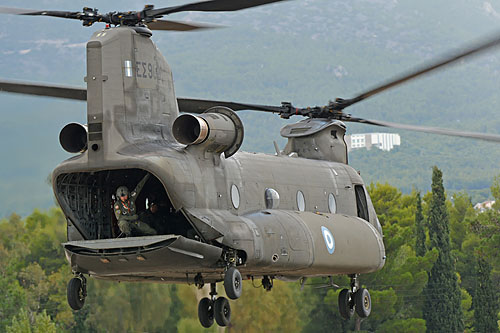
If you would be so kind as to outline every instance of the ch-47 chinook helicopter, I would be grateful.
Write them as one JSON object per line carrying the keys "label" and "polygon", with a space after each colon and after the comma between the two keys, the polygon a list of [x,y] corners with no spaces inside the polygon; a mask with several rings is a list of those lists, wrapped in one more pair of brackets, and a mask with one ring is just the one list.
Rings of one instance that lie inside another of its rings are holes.
{"label": "ch-47 chinook helicopter", "polygon": [[[86,27],[98,22],[107,23],[106,28],[95,32],[86,45],[87,61],[86,89],[44,84],[0,81],[0,90],[10,92],[87,101],[87,125],[70,123],[59,132],[62,148],[75,155],[62,163],[53,171],[52,181],[54,193],[67,219],[67,242],[62,244],[75,277],[68,284],[68,303],[75,310],[82,309],[86,295],[86,276],[116,281],[124,281],[207,284],[211,286],[210,296],[201,300],[198,307],[199,320],[204,327],[210,327],[215,320],[222,327],[230,323],[230,306],[226,297],[217,297],[216,284],[222,281],[227,296],[232,299],[240,298],[243,279],[262,279],[263,288],[270,291],[276,278],[291,281],[320,276],[349,275],[352,285],[339,293],[339,308],[342,316],[347,319],[355,313],[366,318],[371,312],[370,293],[359,285],[358,275],[381,270],[386,260],[381,227],[361,177],[348,163],[344,121],[500,142],[500,135],[485,134],[399,124],[353,117],[343,112],[345,108],[409,80],[500,44],[500,38],[496,37],[430,63],[349,99],[337,99],[321,107],[296,108],[289,103],[273,106],[181,98],[175,96],[171,70],[152,40],[152,30],[190,30],[208,27],[202,24],[161,20],[165,15],[186,11],[233,11],[279,1],[275,0],[212,0],[165,8],[147,6],[141,11],[100,13],[95,9],[85,8],[80,12],[26,10],[0,7],[0,14],[39,15],[81,20]],[[299,114],[307,119],[283,127],[280,134],[289,141],[282,151],[277,147],[275,155],[238,152],[244,137],[243,125],[237,113],[240,109],[277,113],[284,119]],[[152,201],[163,204],[162,222],[165,232],[159,235],[123,237],[114,216],[115,192],[122,185],[131,189],[141,182],[143,187],[136,200],[137,210],[146,210]]]}

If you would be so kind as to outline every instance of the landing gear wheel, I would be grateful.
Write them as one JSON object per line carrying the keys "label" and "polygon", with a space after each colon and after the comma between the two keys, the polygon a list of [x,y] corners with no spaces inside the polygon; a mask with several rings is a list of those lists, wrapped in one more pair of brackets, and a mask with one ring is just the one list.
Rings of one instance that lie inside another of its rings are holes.
{"label": "landing gear wheel", "polygon": [[69,282],[67,288],[67,297],[68,303],[73,310],[77,311],[81,309],[84,305],[86,293],[84,284],[81,278],[72,278]]}
{"label": "landing gear wheel", "polygon": [[352,295],[351,291],[347,289],[343,289],[339,294],[338,301],[340,315],[345,319],[350,319],[353,315],[355,311],[354,308],[352,300]]}
{"label": "landing gear wheel", "polygon": [[234,267],[230,267],[226,272],[224,279],[224,287],[226,294],[229,298],[234,300],[239,298],[242,293],[242,278],[240,273],[238,269]]}
{"label": "landing gear wheel", "polygon": [[361,318],[365,318],[369,316],[371,312],[371,298],[368,290],[364,288],[360,288],[354,295],[355,304],[355,308],[356,312]]}
{"label": "landing gear wheel", "polygon": [[206,297],[202,299],[201,299],[198,306],[198,314],[199,320],[202,326],[206,328],[210,328],[213,324],[214,320],[214,312],[213,301]]}
{"label": "landing gear wheel", "polygon": [[219,297],[215,302],[214,307],[214,313],[215,319],[218,325],[222,327],[228,326],[230,322],[231,313],[230,304],[227,298],[223,297]]}

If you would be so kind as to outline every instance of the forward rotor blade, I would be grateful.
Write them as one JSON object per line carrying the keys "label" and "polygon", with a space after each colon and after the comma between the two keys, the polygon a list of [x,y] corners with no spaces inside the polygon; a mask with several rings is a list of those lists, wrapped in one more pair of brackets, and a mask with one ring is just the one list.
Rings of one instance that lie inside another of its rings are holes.
{"label": "forward rotor blade", "polygon": [[40,11],[28,9],[16,8],[4,7],[0,7],[0,13],[5,14],[24,15],[31,13],[38,12]]}
{"label": "forward rotor blade", "polygon": [[498,33],[491,37],[475,44],[462,48],[464,51],[457,53],[452,53],[444,55],[438,60],[426,63],[423,64],[413,71],[406,72],[396,77],[395,78],[373,88],[353,98],[338,101],[339,109],[341,109],[366,99],[372,96],[428,73],[452,64],[462,59],[478,55],[483,52],[492,48],[500,45],[500,35]]}
{"label": "forward rotor blade", "polygon": [[235,11],[248,8],[259,6],[276,2],[284,1],[286,0],[212,0],[208,1],[204,1],[198,2],[182,5],[162,8],[152,10],[147,14],[157,17],[162,15],[166,15],[178,12],[193,11],[213,12],[226,11]]}
{"label": "forward rotor blade", "polygon": [[0,13],[5,14],[23,15],[36,16],[48,16],[64,18],[76,19],[80,19],[81,12],[59,11],[45,11],[25,9],[20,8],[0,7]]}
{"label": "forward rotor blade", "polygon": [[164,20],[155,20],[155,21],[147,23],[146,24],[150,30],[157,30],[180,31],[187,31],[203,29],[209,29],[220,28],[223,26],[214,25],[199,23],[184,22],[180,21]]}
{"label": "forward rotor blade", "polygon": [[235,111],[246,110],[251,110],[272,112],[281,113],[289,110],[283,107],[249,104],[230,102],[221,101],[205,100],[197,99],[181,98],[177,98],[178,106],[180,112],[193,113],[202,113],[206,110],[212,107],[217,106],[222,106],[230,108]]}
{"label": "forward rotor blade", "polygon": [[62,98],[74,100],[87,101],[87,92],[85,88],[72,87],[68,86],[57,85],[47,84],[36,84],[16,81],[0,80],[0,91],[15,93],[34,95],[52,97]]}
{"label": "forward rotor blade", "polygon": [[375,120],[371,120],[359,118],[350,118],[344,120],[346,121],[353,122],[377,126],[385,127],[394,128],[413,131],[443,135],[458,137],[469,138],[493,142],[500,142],[500,135],[481,133],[463,131],[432,127],[409,125],[405,124],[389,122]]}

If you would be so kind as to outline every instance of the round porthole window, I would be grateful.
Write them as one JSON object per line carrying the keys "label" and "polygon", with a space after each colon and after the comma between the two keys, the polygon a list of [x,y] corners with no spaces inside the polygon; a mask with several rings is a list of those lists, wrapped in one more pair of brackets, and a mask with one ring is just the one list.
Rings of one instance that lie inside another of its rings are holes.
{"label": "round porthole window", "polygon": [[273,209],[278,208],[280,199],[279,194],[277,191],[271,188],[267,188],[265,191],[265,200],[266,208],[269,209]]}
{"label": "round porthole window", "polygon": [[234,208],[238,209],[240,205],[240,194],[237,186],[233,184],[231,187],[231,196],[232,204]]}
{"label": "round porthole window", "polygon": [[334,195],[331,193],[330,192],[328,199],[328,204],[330,213],[335,214],[336,212],[336,201]]}
{"label": "round porthole window", "polygon": [[305,199],[304,195],[302,191],[298,191],[297,194],[297,206],[299,211],[305,211],[305,205],[306,207]]}

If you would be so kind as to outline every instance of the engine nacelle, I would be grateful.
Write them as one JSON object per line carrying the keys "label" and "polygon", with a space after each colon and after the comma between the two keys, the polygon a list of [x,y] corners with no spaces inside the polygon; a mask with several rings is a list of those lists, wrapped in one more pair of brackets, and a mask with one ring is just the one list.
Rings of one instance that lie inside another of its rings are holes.
{"label": "engine nacelle", "polygon": [[187,145],[198,145],[205,148],[205,151],[220,154],[224,152],[226,159],[238,151],[241,146],[244,135],[244,129],[241,121],[234,111],[226,107],[214,107],[207,110],[201,115],[182,114],[173,123],[172,131],[173,135],[178,142]]}
{"label": "engine nacelle", "polygon": [[88,132],[87,125],[83,125],[78,123],[70,123],[65,126],[61,131],[59,136],[59,140],[61,145],[63,149],[70,153],[82,153],[86,151],[88,146],[87,134]]}

